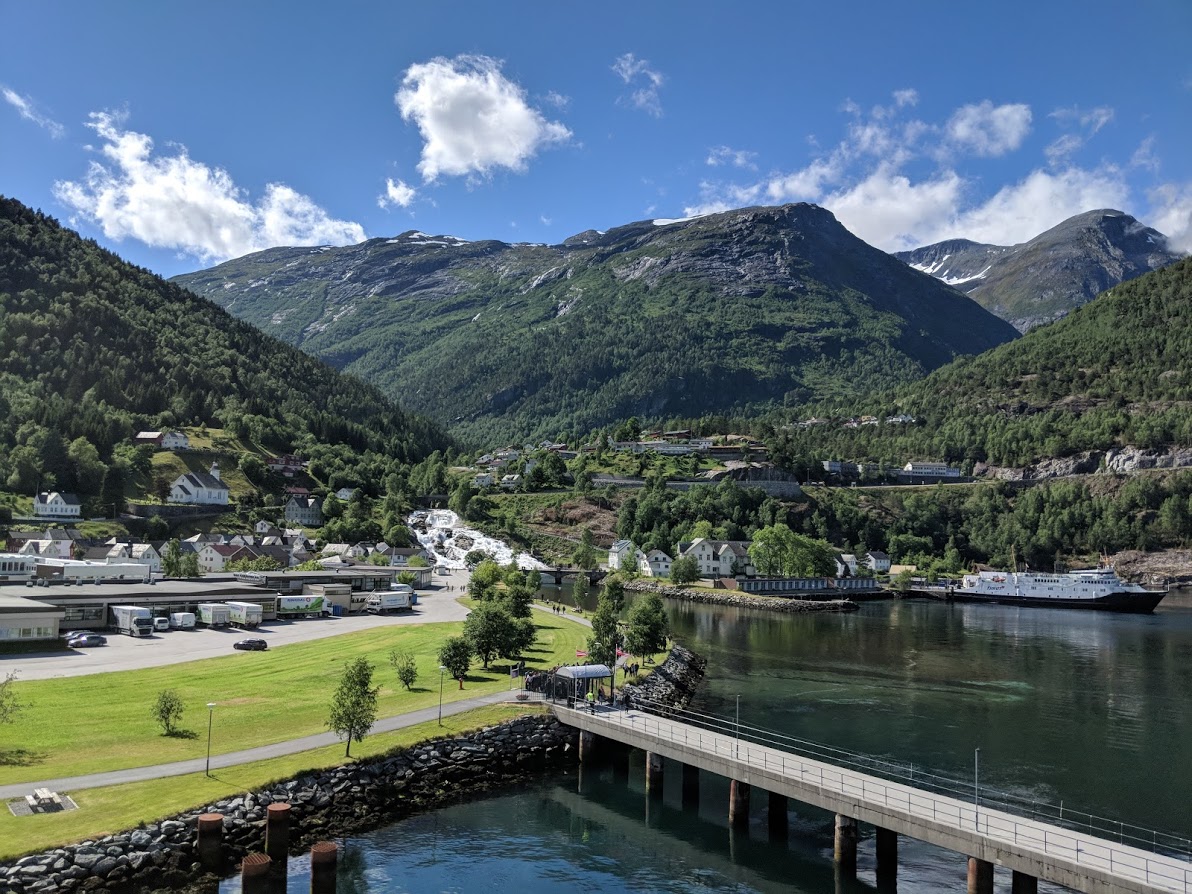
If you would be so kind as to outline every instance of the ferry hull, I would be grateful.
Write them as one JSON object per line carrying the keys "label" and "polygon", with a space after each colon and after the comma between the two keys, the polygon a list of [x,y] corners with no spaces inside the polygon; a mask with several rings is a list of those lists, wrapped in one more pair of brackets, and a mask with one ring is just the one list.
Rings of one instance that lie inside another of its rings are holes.
{"label": "ferry hull", "polygon": [[963,602],[1073,609],[1097,610],[1124,613],[1151,613],[1168,593],[1164,591],[1128,592],[1112,593],[1101,597],[1084,599],[1078,598],[1032,597],[1018,596],[1014,594],[984,594],[957,587],[951,594],[952,601]]}

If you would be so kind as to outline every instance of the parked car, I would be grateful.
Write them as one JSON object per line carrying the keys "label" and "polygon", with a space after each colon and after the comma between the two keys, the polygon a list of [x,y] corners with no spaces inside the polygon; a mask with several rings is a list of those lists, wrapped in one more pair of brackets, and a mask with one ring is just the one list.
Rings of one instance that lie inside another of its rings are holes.
{"label": "parked car", "polygon": [[264,651],[268,649],[267,642],[263,639],[244,639],[234,643],[233,648],[239,650]]}
{"label": "parked car", "polygon": [[82,648],[103,646],[107,644],[106,638],[100,634],[92,633],[84,633],[72,637],[67,640],[67,646],[71,648]]}

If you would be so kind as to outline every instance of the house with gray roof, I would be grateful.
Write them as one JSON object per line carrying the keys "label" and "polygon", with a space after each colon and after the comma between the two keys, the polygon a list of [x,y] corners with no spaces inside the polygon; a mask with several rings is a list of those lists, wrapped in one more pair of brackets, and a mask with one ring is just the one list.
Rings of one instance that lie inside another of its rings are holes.
{"label": "house with gray roof", "polygon": [[218,464],[213,463],[209,473],[197,472],[188,472],[180,476],[172,483],[168,500],[170,503],[202,505],[228,505],[230,500],[230,488],[221,480]]}

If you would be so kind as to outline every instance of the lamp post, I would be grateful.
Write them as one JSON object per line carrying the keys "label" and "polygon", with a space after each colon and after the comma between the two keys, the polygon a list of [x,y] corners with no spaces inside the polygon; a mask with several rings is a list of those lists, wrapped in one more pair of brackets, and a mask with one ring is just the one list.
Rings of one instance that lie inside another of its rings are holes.
{"label": "lamp post", "polygon": [[213,710],[216,705],[215,703],[208,703],[207,706],[209,710],[209,719],[207,743],[207,752],[205,776],[210,777],[211,738],[213,715]]}
{"label": "lamp post", "polygon": [[736,756],[739,757],[739,725],[740,703],[740,694],[737,694],[736,699],[736,708],[735,731],[736,744],[735,748]]}
{"label": "lamp post", "polygon": [[979,762],[980,748],[976,747],[974,755],[974,817],[975,829],[979,829],[979,818],[978,814],[979,806]]}
{"label": "lamp post", "polygon": [[440,684],[439,703],[438,722],[439,726],[442,726],[442,714],[443,692],[443,686],[444,674],[447,668],[441,664],[439,668],[440,672]]}

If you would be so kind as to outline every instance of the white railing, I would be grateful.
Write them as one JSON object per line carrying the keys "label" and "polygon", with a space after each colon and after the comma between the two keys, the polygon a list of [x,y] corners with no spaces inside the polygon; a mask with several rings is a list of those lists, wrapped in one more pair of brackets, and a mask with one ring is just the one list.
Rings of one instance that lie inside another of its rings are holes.
{"label": "white railing", "polygon": [[[842,766],[886,767],[887,772],[904,772],[906,766],[822,746],[815,746],[840,758],[820,760],[754,740],[760,734],[797,743],[790,738],[709,715],[673,709],[665,705],[636,705],[629,711],[601,707],[593,717],[587,709],[555,709],[597,720],[608,730],[619,727],[678,746],[729,759],[751,769],[777,775],[830,793],[860,799],[876,807],[902,812],[909,818],[947,824],[974,832],[1001,844],[1007,844],[1143,883],[1164,891],[1192,893],[1192,866],[1185,859],[1147,851],[1040,820],[1014,815],[977,798],[970,784],[967,801],[923,787],[893,781]],[[959,781],[920,771],[915,781],[923,780],[959,794]],[[1141,827],[1115,823],[1122,838],[1136,839]],[[1154,832],[1148,843],[1157,849],[1161,833]]]}

